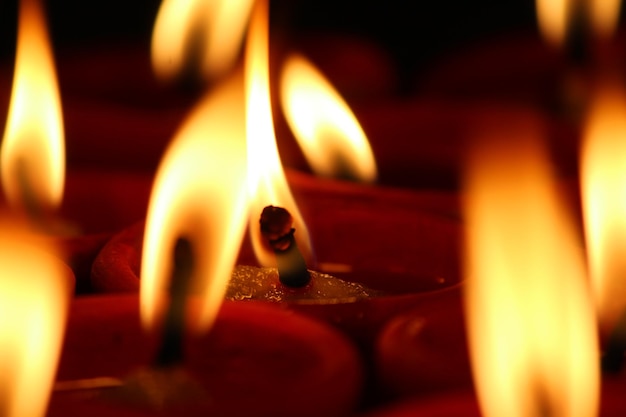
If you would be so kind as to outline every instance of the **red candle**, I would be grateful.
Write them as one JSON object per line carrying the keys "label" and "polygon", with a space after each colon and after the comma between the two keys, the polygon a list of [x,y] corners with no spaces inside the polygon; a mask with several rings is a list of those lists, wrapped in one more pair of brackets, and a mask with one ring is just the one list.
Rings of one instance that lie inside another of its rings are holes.
{"label": "red candle", "polygon": [[115,232],[145,217],[154,173],[144,172],[130,172],[99,170],[95,168],[87,169],[79,169],[73,168],[68,171],[65,189],[64,198],[58,215],[75,225],[83,235]]}
{"label": "red candle", "polygon": [[424,301],[418,306],[389,320],[381,331],[376,341],[375,358],[379,389],[385,394],[393,398],[412,396],[424,396],[454,388],[470,388],[472,384],[469,358],[467,348],[466,335],[460,291],[449,291]]}
{"label": "red candle", "polygon": [[[86,415],[182,415],[203,415],[256,416],[297,415],[307,416],[344,415],[352,411],[358,402],[362,381],[362,367],[353,346],[335,331],[316,322],[290,312],[256,303],[226,303],[221,307],[214,328],[207,334],[197,337],[188,336],[186,341],[184,368],[199,384],[208,397],[161,413],[144,406],[134,406],[95,396],[95,391],[54,392],[49,411],[49,416]],[[133,294],[77,298],[72,302],[57,380],[62,381],[108,376],[123,379],[140,367],[149,365],[154,354],[155,337],[144,335],[139,324],[138,297]]]}
{"label": "red candle", "polygon": [[[356,277],[364,284],[390,291],[416,291],[441,288],[458,282],[458,263],[459,225],[454,218],[458,216],[458,199],[455,194],[437,191],[418,192],[406,190],[357,185],[334,181],[321,181],[306,175],[291,171],[287,175],[293,194],[301,209],[309,227],[318,263],[323,271],[328,263],[330,268],[340,266],[351,267],[349,271],[329,271],[341,278]],[[131,230],[123,231],[118,239],[140,251],[142,233],[138,225]],[[245,242],[239,257],[240,263],[255,264],[255,260],[249,245]],[[138,269],[137,260],[131,260],[129,265],[134,265],[135,273],[131,277],[136,280]],[[120,199],[117,203],[122,209],[126,203]],[[101,282],[101,290],[107,290],[106,282]],[[132,188],[133,192],[141,192],[140,188]]]}
{"label": "red candle", "polygon": [[[289,175],[293,190],[302,208],[310,230],[320,268],[347,268],[343,271],[328,272],[346,280],[358,282],[377,290],[384,290],[388,296],[348,303],[317,305],[289,303],[291,307],[325,319],[345,330],[369,347],[379,327],[392,315],[415,304],[435,290],[442,290],[458,283],[458,223],[445,216],[427,213],[431,211],[441,211],[453,216],[456,211],[456,197],[445,193],[431,192],[422,193],[362,186],[358,187],[331,181],[320,183],[305,175]],[[143,224],[137,224],[116,235],[99,254],[92,269],[91,283],[96,291],[136,291],[139,287],[139,263],[143,234]],[[242,249],[239,258],[239,264],[256,264],[248,242]]]}
{"label": "red candle", "polygon": [[368,417],[411,417],[415,416],[426,417],[480,417],[481,415],[478,404],[474,396],[471,392],[459,391],[436,396],[425,399],[421,399],[392,405],[382,409],[365,414]]}
{"label": "red candle", "polygon": [[[125,173],[111,173],[92,171],[72,170],[67,177],[64,200],[58,213],[54,214],[53,220],[70,226],[74,233],[53,235],[42,231],[42,235],[46,235],[59,246],[66,262],[72,270],[76,280],[76,290],[77,294],[93,292],[89,282],[92,264],[100,250],[111,237],[113,232],[145,216],[152,175]],[[5,205],[4,196],[0,194],[0,202]]]}

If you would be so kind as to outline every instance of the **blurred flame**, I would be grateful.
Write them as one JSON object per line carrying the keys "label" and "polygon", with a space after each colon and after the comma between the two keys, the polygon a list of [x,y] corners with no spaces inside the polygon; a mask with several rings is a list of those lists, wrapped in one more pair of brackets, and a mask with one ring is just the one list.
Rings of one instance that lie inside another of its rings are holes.
{"label": "blurred flame", "polygon": [[626,260],[623,253],[626,248],[626,195],[623,190],[626,185],[626,147],[623,142],[626,134],[626,95],[620,86],[610,84],[601,89],[591,104],[585,131],[581,160],[581,187],[589,261],[595,300],[601,326],[612,329],[620,314],[626,310],[626,289],[623,284],[626,271]]}
{"label": "blurred flame", "polygon": [[247,42],[245,76],[246,76],[248,161],[250,205],[250,231],[256,256],[262,265],[267,266],[275,264],[275,255],[261,244],[259,221],[263,207],[270,205],[279,206],[287,209],[294,219],[295,235],[298,246],[306,259],[311,257],[311,248],[308,231],[288,186],[280,160],[276,143],[271,108],[269,77],[268,7],[266,0],[260,0],[253,13]]}
{"label": "blurred flame", "polygon": [[567,26],[569,11],[573,0],[536,0],[536,5],[537,17],[540,30],[545,38],[551,43],[555,45],[560,45],[564,42]]}
{"label": "blurred flame", "polygon": [[484,417],[521,417],[538,416],[589,417],[597,414],[599,385],[599,357],[593,312],[585,290],[583,257],[565,209],[557,198],[548,164],[538,143],[532,141],[518,131],[510,130],[506,141],[486,140],[470,155],[466,179],[465,213],[467,224],[466,303],[471,355],[476,384]]}
{"label": "blurred flame", "polygon": [[2,231],[0,238],[0,363],[0,415],[11,417],[37,417],[45,414],[58,362],[67,313],[70,291],[67,282],[67,271],[59,260],[52,255],[54,249],[44,246],[40,238],[37,243],[29,234],[3,221],[0,227]]}
{"label": "blurred flame", "polygon": [[587,21],[581,24],[588,24],[591,28],[593,34],[601,38],[608,38],[614,33],[617,26],[621,4],[621,0],[536,0],[537,16],[540,30],[545,38],[554,45],[562,45],[572,25],[582,23],[574,21],[581,18]]}
{"label": "blurred flame", "polygon": [[170,79],[183,73],[186,67],[195,64],[201,67],[200,72],[210,79],[220,76],[233,66],[239,52],[254,0],[163,0],[155,22],[152,39],[152,63],[156,73],[161,79]]}
{"label": "blurred flame", "polygon": [[607,38],[611,36],[615,31],[617,27],[620,13],[621,4],[621,0],[595,0],[591,2],[591,13],[594,32],[598,34],[600,37]]}
{"label": "blurred flame", "polygon": [[38,208],[51,209],[58,207],[62,200],[65,174],[65,151],[60,99],[52,55],[47,37],[45,20],[39,0],[21,0],[20,5],[18,36],[14,79],[6,129],[0,152],[2,183],[8,200],[12,207],[23,207],[35,200]]}
{"label": "blurred flame", "polygon": [[347,104],[318,70],[301,55],[292,55],[286,60],[281,79],[281,102],[286,118],[314,172],[320,175],[331,177],[348,176],[364,182],[372,182],[376,180],[377,173],[375,160],[367,138],[359,123]]}
{"label": "blurred flame", "polygon": [[156,176],[147,216],[141,269],[142,273],[140,294],[142,319],[146,327],[152,327],[162,315],[173,269],[173,256],[175,243],[180,238],[188,238],[194,254],[193,291],[200,296],[200,315],[198,323],[192,323],[196,330],[206,329],[211,325],[221,303],[237,257],[245,228],[247,209],[244,87],[242,77],[238,75],[222,85],[201,102],[178,132],[163,158]]}

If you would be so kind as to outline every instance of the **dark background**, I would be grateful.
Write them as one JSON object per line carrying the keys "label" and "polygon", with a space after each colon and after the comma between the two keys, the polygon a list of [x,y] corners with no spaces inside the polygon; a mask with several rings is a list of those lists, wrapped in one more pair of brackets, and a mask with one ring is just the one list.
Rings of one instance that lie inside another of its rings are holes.
{"label": "dark background", "polygon": [[[504,33],[524,31],[536,32],[533,0],[488,0],[410,1],[395,0],[379,1],[339,0],[272,0],[273,25],[285,27],[294,32],[328,31],[362,36],[380,44],[404,67],[414,68],[442,53],[485,38],[497,36]],[[96,1],[74,0],[47,0],[46,5],[50,29],[55,49],[123,40],[148,40],[159,4],[159,0],[116,0]],[[0,0],[0,58],[11,59],[14,50],[18,0]]]}

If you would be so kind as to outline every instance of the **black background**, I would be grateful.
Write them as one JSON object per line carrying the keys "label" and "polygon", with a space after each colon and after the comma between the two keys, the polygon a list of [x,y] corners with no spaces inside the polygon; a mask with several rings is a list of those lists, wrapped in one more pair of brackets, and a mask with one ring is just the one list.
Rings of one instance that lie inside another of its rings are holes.
{"label": "black background", "polygon": [[[510,32],[536,32],[534,0],[463,0],[405,1],[397,0],[377,1],[339,0],[272,0],[273,24],[288,27],[290,31],[303,32],[326,31],[358,35],[378,43],[388,51],[401,65],[415,67],[439,54],[468,43]],[[74,0],[49,0],[45,2],[50,29],[55,49],[123,40],[148,40],[160,2],[156,0],[116,0],[96,1]],[[14,51],[18,0],[0,0],[0,58],[10,59]]]}

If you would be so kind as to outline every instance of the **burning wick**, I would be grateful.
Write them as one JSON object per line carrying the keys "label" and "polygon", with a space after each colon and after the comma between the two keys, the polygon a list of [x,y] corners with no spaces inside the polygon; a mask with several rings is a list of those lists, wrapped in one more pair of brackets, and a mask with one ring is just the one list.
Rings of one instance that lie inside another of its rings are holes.
{"label": "burning wick", "polygon": [[266,242],[276,255],[279,279],[282,284],[289,287],[298,288],[304,287],[310,282],[311,278],[303,257],[297,246],[294,236],[295,230],[292,226],[293,219],[290,213],[282,207],[268,206],[263,209],[260,219],[261,234],[265,238]]}
{"label": "burning wick", "polygon": [[44,211],[36,196],[35,192],[28,177],[28,171],[26,166],[26,162],[23,158],[19,158],[16,165],[16,171],[18,180],[22,193],[24,208],[28,216],[39,223],[44,224]]}
{"label": "burning wick", "polygon": [[183,366],[183,346],[185,327],[185,310],[191,286],[194,269],[193,249],[190,241],[185,238],[179,238],[176,242],[173,255],[174,263],[169,291],[170,299],[164,318],[161,342],[151,366],[139,369],[126,378],[121,386],[106,390],[101,387],[97,387],[103,397],[122,402],[146,406],[153,409],[162,410],[168,407],[201,403],[207,399],[206,394],[201,386],[187,372]]}
{"label": "burning wick", "polygon": [[76,236],[80,234],[80,230],[78,226],[70,223],[62,219],[55,217],[51,209],[44,204],[38,197],[29,174],[27,166],[27,161],[23,158],[19,158],[16,164],[15,171],[21,194],[24,213],[29,218],[36,228],[45,233],[53,235],[66,236],[64,237]]}
{"label": "burning wick", "polygon": [[174,268],[170,288],[170,303],[165,316],[162,340],[160,347],[154,362],[154,366],[158,368],[174,366],[183,362],[183,353],[182,344],[184,329],[184,322],[185,306],[189,292],[194,263],[193,258],[193,252],[189,240],[180,237],[176,242],[174,250]]}
{"label": "burning wick", "polygon": [[621,372],[624,366],[624,354],[626,350],[626,311],[620,318],[615,329],[611,334],[608,342],[602,357],[602,370],[611,374],[616,374]]}
{"label": "burning wick", "polygon": [[590,58],[591,53],[590,48],[590,43],[592,35],[591,24],[589,20],[590,13],[588,6],[585,2],[573,2],[570,13],[569,26],[566,32],[564,44],[565,54],[569,62],[575,66],[584,66]]}

